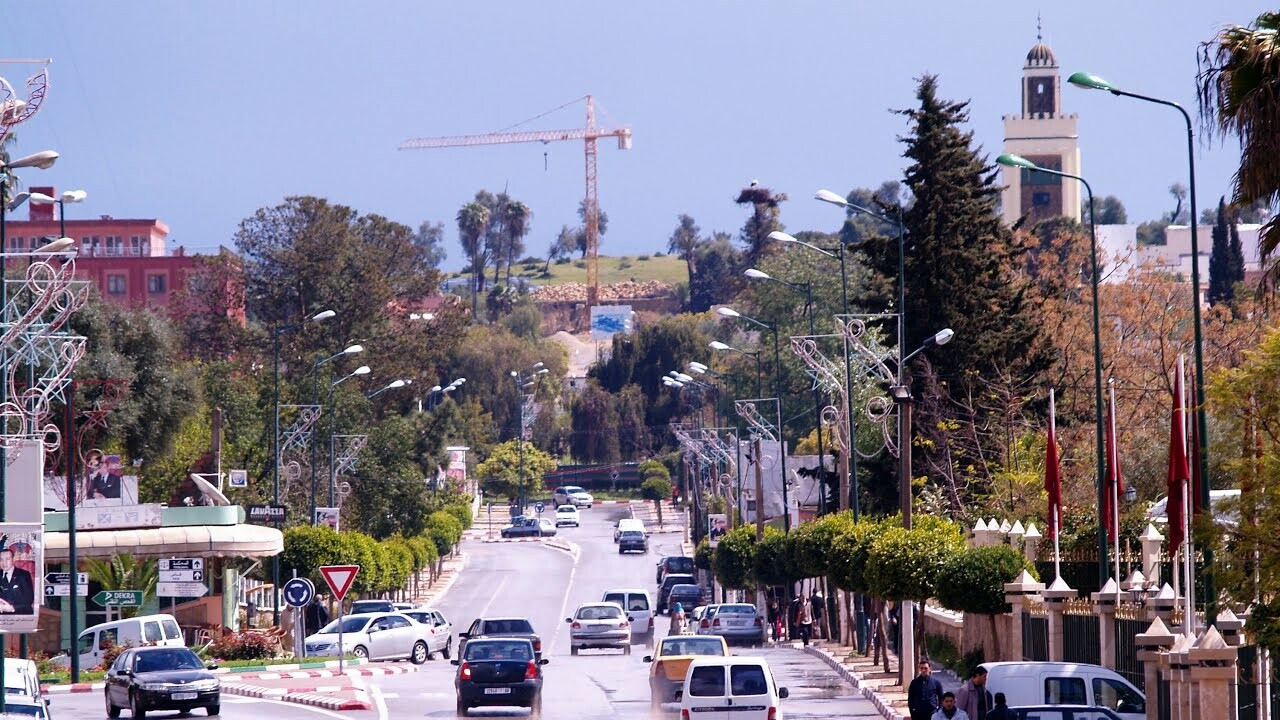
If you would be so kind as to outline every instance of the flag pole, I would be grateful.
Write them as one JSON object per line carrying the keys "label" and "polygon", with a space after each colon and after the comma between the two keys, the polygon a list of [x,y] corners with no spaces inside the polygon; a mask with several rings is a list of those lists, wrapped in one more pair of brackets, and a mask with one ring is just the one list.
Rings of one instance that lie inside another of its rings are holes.
{"label": "flag pole", "polygon": [[[1193,598],[1195,589],[1194,570],[1194,550],[1191,532],[1191,476],[1188,468],[1183,484],[1182,502],[1183,508],[1183,555],[1185,583],[1184,606],[1184,632],[1188,638],[1194,637],[1196,621]],[[1184,381],[1180,401],[1181,422],[1186,422],[1188,417],[1187,408],[1186,386]],[[1185,378],[1185,356],[1179,355],[1179,379]],[[1187,434],[1184,431],[1182,439],[1185,449]]]}
{"label": "flag pole", "polygon": [[[1060,543],[1059,539],[1060,531],[1059,525],[1060,511],[1060,490],[1057,498],[1051,497],[1050,520],[1053,529],[1054,553],[1054,568],[1055,578],[1060,578]],[[1054,389],[1050,387],[1049,396],[1050,422],[1049,442],[1056,442],[1056,422],[1055,393]],[[1057,456],[1055,448],[1053,455],[1056,461]]]}
{"label": "flag pole", "polygon": [[1117,603],[1119,603],[1119,584],[1122,580],[1120,573],[1120,514],[1119,509],[1120,495],[1119,491],[1120,481],[1119,454],[1115,404],[1114,379],[1108,379],[1110,404],[1109,413],[1109,418],[1111,441],[1111,470],[1110,475],[1114,531],[1114,568],[1117,587]]}

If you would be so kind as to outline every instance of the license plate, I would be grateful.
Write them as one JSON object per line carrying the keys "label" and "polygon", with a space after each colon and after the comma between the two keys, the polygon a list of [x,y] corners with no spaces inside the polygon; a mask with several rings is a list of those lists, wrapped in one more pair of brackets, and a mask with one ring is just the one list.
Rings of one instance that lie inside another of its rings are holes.
{"label": "license plate", "polygon": [[502,695],[511,693],[511,688],[503,687],[498,687],[494,688],[484,688],[484,694],[489,695]]}
{"label": "license plate", "polygon": [[193,692],[176,692],[171,694],[171,699],[176,700],[192,700],[197,699],[199,693]]}

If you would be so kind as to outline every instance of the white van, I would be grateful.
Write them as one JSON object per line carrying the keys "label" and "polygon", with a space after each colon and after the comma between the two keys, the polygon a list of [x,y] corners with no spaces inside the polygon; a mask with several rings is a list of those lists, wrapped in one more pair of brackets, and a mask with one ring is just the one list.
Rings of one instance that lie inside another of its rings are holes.
{"label": "white van", "polygon": [[1098,706],[1107,708],[1125,720],[1146,720],[1145,695],[1114,671],[1097,665],[1053,662],[993,662],[980,665],[988,671],[986,686],[992,693],[1003,692],[1010,707],[1056,705]]}
{"label": "white van", "polygon": [[622,532],[629,531],[637,531],[648,534],[644,524],[641,520],[634,518],[625,518],[618,521],[614,528],[614,542],[618,543]]}
{"label": "white van", "polygon": [[175,618],[168,614],[153,614],[104,623],[89,627],[79,635],[77,649],[80,655],[80,668],[89,669],[102,665],[105,651],[113,645],[138,647],[146,645],[177,647],[186,647],[182,632]]}
{"label": "white van", "polygon": [[682,717],[692,717],[706,719],[731,717],[735,720],[783,720],[779,701],[788,697],[788,689],[777,687],[767,661],[760,657],[731,656],[727,657],[697,657],[689,665],[679,699]]}
{"label": "white van", "polygon": [[601,598],[601,602],[612,602],[618,604],[625,611],[630,622],[633,641],[639,638],[646,638],[646,642],[652,642],[654,627],[654,615],[652,602],[649,593],[642,589],[628,589],[608,589]]}

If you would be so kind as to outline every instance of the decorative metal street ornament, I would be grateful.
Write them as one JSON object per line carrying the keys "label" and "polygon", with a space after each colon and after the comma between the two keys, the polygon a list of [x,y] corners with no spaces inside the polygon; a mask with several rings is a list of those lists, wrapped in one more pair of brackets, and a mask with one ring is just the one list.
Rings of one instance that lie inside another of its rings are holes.
{"label": "decorative metal street ornament", "polygon": [[354,468],[358,454],[367,445],[368,435],[334,435],[335,451],[334,474],[339,475],[350,469]]}
{"label": "decorative metal street ornament", "polygon": [[[763,439],[772,442],[777,442],[777,428],[780,421],[780,404],[778,398],[762,398],[758,399],[735,400],[735,410],[742,418],[758,432]],[[757,403],[767,405],[772,404],[776,421],[772,423],[760,413]]]}
{"label": "decorative metal street ornament", "polygon": [[[871,325],[880,322],[897,319],[897,314],[865,314],[861,315],[836,315],[836,325],[854,352],[853,356],[860,359],[858,374],[886,387],[896,383],[896,376],[885,363],[897,357],[896,348],[881,345],[879,333]],[[873,423],[881,428],[885,447],[893,457],[898,457],[899,451],[896,429],[897,404],[885,393],[870,396],[863,404],[862,413]],[[868,455],[858,451],[861,457],[870,457],[875,454]]]}
{"label": "decorative metal street ornament", "polygon": [[[41,107],[49,85],[48,67],[43,67],[27,79],[25,85],[25,99],[20,98],[10,83],[4,77],[0,77],[0,144],[2,144],[12,128],[29,120],[37,114]],[[0,62],[13,63],[25,63],[47,65],[50,60],[7,60]]]}
{"label": "decorative metal street ornament", "polygon": [[291,449],[301,450],[310,444],[312,434],[311,430],[321,416],[322,406],[312,404],[308,405],[279,405],[279,413],[282,418],[287,411],[297,410],[299,414],[290,427],[281,434],[280,452],[282,456]]}

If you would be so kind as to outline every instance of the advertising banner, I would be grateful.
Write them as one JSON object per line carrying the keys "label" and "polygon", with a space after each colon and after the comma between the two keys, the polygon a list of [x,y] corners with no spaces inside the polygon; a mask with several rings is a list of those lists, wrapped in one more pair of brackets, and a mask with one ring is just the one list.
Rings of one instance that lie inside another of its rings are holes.
{"label": "advertising banner", "polygon": [[339,530],[339,508],[335,507],[316,507],[313,523],[316,526],[329,526],[335,530]]}
{"label": "advertising banner", "polygon": [[31,633],[37,630],[39,609],[44,596],[43,581],[43,532],[41,523],[0,523],[0,633]]}
{"label": "advertising banner", "polygon": [[[73,488],[76,508],[114,507],[138,505],[138,476],[126,475],[123,469],[121,457],[116,454],[106,454],[96,449],[86,452]],[[65,475],[50,475],[45,477],[45,508],[56,511],[65,511],[68,507],[68,489]]]}
{"label": "advertising banner", "polygon": [[616,333],[630,333],[633,329],[632,318],[633,314],[631,305],[612,305],[610,306],[595,306],[591,308],[590,316],[591,338],[596,341],[609,341]]}
{"label": "advertising banner", "polygon": [[727,514],[708,514],[708,533],[709,543],[712,548],[716,547],[720,539],[729,529],[729,523]]}

